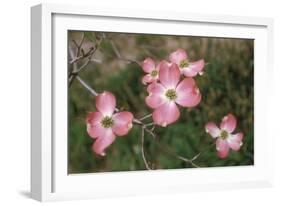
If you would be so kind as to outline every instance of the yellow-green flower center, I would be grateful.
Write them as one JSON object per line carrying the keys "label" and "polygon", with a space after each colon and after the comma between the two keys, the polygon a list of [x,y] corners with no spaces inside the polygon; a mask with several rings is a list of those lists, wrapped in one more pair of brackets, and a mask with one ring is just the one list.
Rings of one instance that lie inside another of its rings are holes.
{"label": "yellow-green flower center", "polygon": [[185,60],[182,60],[179,65],[180,68],[188,67],[189,66],[189,62],[186,58]]}
{"label": "yellow-green flower center", "polygon": [[153,70],[150,74],[152,77],[156,77],[158,75],[158,71],[157,70]]}
{"label": "yellow-green flower center", "polygon": [[113,124],[113,119],[111,117],[107,116],[105,116],[101,121],[101,125],[105,128],[110,128]]}
{"label": "yellow-green flower center", "polygon": [[224,130],[222,130],[220,136],[222,139],[226,139],[228,136],[228,132]]}
{"label": "yellow-green flower center", "polygon": [[168,89],[165,94],[166,97],[170,100],[175,100],[177,97],[176,91],[173,89]]}

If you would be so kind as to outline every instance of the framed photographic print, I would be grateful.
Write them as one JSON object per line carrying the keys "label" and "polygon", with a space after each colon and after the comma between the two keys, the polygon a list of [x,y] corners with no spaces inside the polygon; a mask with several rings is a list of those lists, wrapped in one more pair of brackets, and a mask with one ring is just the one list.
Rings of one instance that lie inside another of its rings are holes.
{"label": "framed photographic print", "polygon": [[45,4],[32,7],[32,145],[31,192],[33,198],[42,201],[104,197],[165,192],[195,191],[272,186],[272,135],[269,131],[267,120],[269,115],[272,68],[272,19],[262,18],[221,16],[181,13],[170,13],[169,17],[164,13],[158,12],[114,10],[106,8],[97,8]]}

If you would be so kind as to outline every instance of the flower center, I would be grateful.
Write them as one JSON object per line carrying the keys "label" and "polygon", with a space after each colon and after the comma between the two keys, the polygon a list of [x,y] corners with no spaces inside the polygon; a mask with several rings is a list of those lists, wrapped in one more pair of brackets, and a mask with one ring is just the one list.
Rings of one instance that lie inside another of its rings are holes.
{"label": "flower center", "polygon": [[152,77],[156,77],[158,75],[158,71],[157,70],[153,70],[150,74]]}
{"label": "flower center", "polygon": [[107,116],[105,116],[101,121],[101,125],[105,128],[110,128],[113,124],[113,119],[111,117]]}
{"label": "flower center", "polygon": [[176,91],[173,89],[168,89],[165,94],[166,97],[170,100],[175,100],[177,97]]}
{"label": "flower center", "polygon": [[228,132],[224,130],[222,130],[220,136],[222,139],[226,139],[228,136]]}
{"label": "flower center", "polygon": [[182,60],[179,65],[180,68],[188,67],[189,63],[190,62],[186,59],[184,60]]}

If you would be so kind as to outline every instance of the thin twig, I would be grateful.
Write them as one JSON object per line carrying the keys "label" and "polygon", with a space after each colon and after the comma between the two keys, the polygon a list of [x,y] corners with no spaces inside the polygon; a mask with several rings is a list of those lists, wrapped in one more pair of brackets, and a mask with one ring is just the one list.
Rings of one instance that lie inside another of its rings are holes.
{"label": "thin twig", "polygon": [[99,94],[86,83],[77,75],[76,78],[91,94],[95,96],[96,96]]}
{"label": "thin twig", "polygon": [[91,58],[91,61],[97,63],[102,63],[102,60],[94,58]]}
{"label": "thin twig", "polygon": [[149,133],[155,140],[157,137],[154,132],[149,129],[144,125],[143,126],[145,127],[145,131]]}
{"label": "thin twig", "polygon": [[82,38],[79,44],[74,40],[72,40],[75,45],[77,49],[76,56],[77,58],[80,54],[80,52],[83,42],[84,42],[84,38],[85,36],[83,31],[82,36]]}
{"label": "thin twig", "polygon": [[82,38],[79,45],[78,44],[77,51],[77,58],[80,54],[80,51],[85,38],[85,34],[83,31],[82,36]]}
{"label": "thin twig", "polygon": [[131,63],[134,63],[138,65],[139,66],[141,66],[141,64],[136,60],[126,58],[120,57],[121,58],[117,58],[117,59]]}
{"label": "thin twig", "polygon": [[70,73],[69,78],[69,87],[70,87],[73,81],[78,74],[82,69],[86,68],[86,66],[90,63],[91,59],[91,58],[93,54],[90,56],[89,56],[85,63],[82,65],[77,69],[76,70],[75,72]]}
{"label": "thin twig", "polygon": [[114,40],[110,40],[111,45],[113,49],[113,50],[118,58],[121,58],[122,57],[114,42],[112,41]]}
{"label": "thin twig", "polygon": [[143,126],[141,129],[141,144],[142,158],[144,162],[145,166],[147,170],[151,170],[151,169],[147,161],[145,156],[144,145],[144,139],[145,131],[144,133],[145,129]]}
{"label": "thin twig", "polygon": [[146,128],[148,126],[153,126],[154,124],[154,122],[150,122],[152,123],[147,123],[145,124]]}
{"label": "thin twig", "polygon": [[[129,63],[134,63],[138,65],[138,66],[142,66],[141,65],[138,61],[132,59],[124,58],[120,58],[116,57],[117,60],[125,61]],[[103,61],[99,59],[96,59],[92,58],[91,61],[97,63],[103,63]]]}
{"label": "thin twig", "polygon": [[79,47],[78,43],[74,40],[73,41],[73,42],[77,48]]}
{"label": "thin twig", "polygon": [[91,54],[88,58],[85,63],[78,68],[76,73],[80,72],[80,71],[88,65],[91,60],[93,54]]}
{"label": "thin twig", "polygon": [[192,162],[194,161],[185,157],[183,157],[177,154],[165,145],[160,142],[158,137],[157,139],[156,136],[153,132],[152,133],[154,134],[154,138],[159,147],[167,153],[168,153],[178,159],[185,162],[190,164],[194,167],[199,168],[199,166],[194,163]]}
{"label": "thin twig", "polygon": [[[88,52],[84,54],[83,51],[81,56],[79,56],[82,45],[84,41],[85,35],[83,32],[83,36],[81,41],[79,45],[75,42],[75,44],[77,47],[77,53],[76,58],[73,58],[74,55],[71,55],[72,61],[71,59],[70,64],[73,64],[73,69],[71,73],[69,75],[69,87],[70,87],[72,83],[78,74],[82,69],[86,68],[86,67],[91,61],[92,57],[95,53],[99,47],[102,42],[103,39],[102,38],[99,40],[97,42],[94,46],[95,47],[91,47]],[[78,68],[77,69],[77,64],[76,64],[78,60],[83,59],[83,58],[87,58],[86,62]]]}
{"label": "thin twig", "polygon": [[[69,54],[72,60],[75,56],[73,50],[74,49],[69,48]],[[77,69],[77,64],[75,64],[77,63],[73,64],[73,70],[72,71],[76,71]],[[68,74],[70,75],[71,72]]]}
{"label": "thin twig", "polygon": [[125,61],[132,63],[134,63],[140,66],[140,63],[138,61],[126,58],[124,58],[121,54],[114,41],[112,40],[110,40],[111,45],[115,54],[117,58],[117,59]]}
{"label": "thin twig", "polygon": [[95,49],[92,47],[91,47],[88,52],[77,57],[72,59],[73,60],[70,60],[69,64],[73,64],[80,60],[81,59],[85,58],[89,56],[95,52]]}
{"label": "thin twig", "polygon": [[199,166],[194,163],[192,159],[191,160],[181,156],[177,155],[177,158],[181,160],[191,164],[192,166],[196,168],[201,168]]}
{"label": "thin twig", "polygon": [[146,115],[138,120],[142,121],[152,116],[152,114],[147,114],[149,115]]}
{"label": "thin twig", "polygon": [[193,161],[194,161],[200,156],[201,156],[209,150],[207,149],[209,149],[215,145],[217,143],[215,142],[211,144],[211,146],[210,144],[208,148],[203,151],[200,152],[191,159]]}
{"label": "thin twig", "polygon": [[133,123],[135,123],[139,125],[140,125],[144,124],[138,119],[134,118],[133,121]]}

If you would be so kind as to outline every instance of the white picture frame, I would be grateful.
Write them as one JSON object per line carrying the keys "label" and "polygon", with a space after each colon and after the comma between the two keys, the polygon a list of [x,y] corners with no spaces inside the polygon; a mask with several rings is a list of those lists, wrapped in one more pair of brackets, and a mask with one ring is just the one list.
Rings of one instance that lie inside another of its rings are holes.
{"label": "white picture frame", "polygon": [[[163,12],[116,10],[109,8],[97,8],[82,6],[77,6],[50,4],[41,4],[31,8],[32,73],[32,84],[31,89],[32,95],[31,164],[31,198],[41,201],[63,200],[143,194],[197,191],[207,191],[217,189],[233,189],[253,187],[267,187],[273,185],[273,135],[269,128],[268,119],[270,115],[270,90],[272,84],[271,80],[273,75],[273,31],[273,20],[267,18],[209,15],[172,12],[168,14]],[[201,36],[244,38],[255,38],[255,74],[254,78],[255,98],[255,164],[251,166],[220,168],[209,168],[124,172],[90,174],[68,175],[66,170],[67,158],[67,133],[66,129],[67,111],[63,107],[67,101],[67,84],[61,83],[66,81],[67,76],[66,53],[66,33],[68,29],[85,30],[97,30],[122,32],[172,34],[165,28],[167,25],[173,27],[173,34]],[[157,23],[157,30],[152,28]],[[186,25],[193,29],[186,29]],[[266,93],[268,98],[263,98]],[[267,87],[263,87],[266,81]]]}

